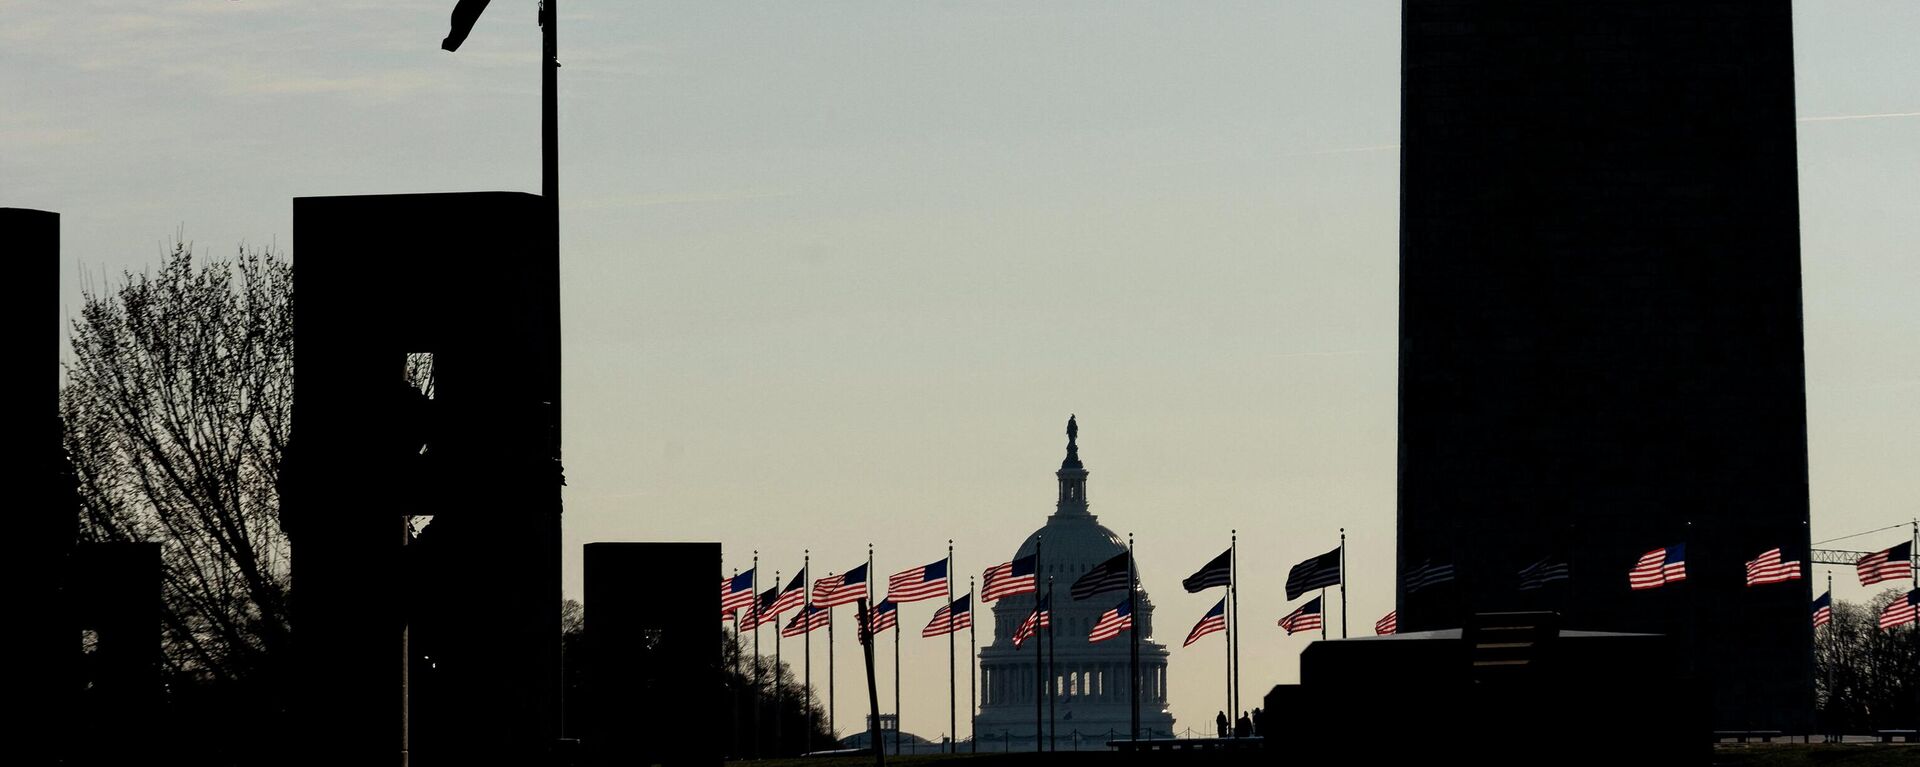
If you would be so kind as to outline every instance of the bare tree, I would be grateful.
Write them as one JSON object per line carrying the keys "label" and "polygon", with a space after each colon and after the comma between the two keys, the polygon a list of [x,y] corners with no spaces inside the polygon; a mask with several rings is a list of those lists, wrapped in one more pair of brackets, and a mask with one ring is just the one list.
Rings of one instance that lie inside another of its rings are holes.
{"label": "bare tree", "polygon": [[1832,621],[1817,630],[1815,646],[1816,696],[1822,719],[1829,732],[1865,732],[1881,728],[1912,728],[1920,719],[1920,630],[1911,624],[1886,630],[1878,627],[1878,616],[1888,603],[1905,596],[1901,590],[1886,590],[1863,603],[1834,601]]}
{"label": "bare tree", "polygon": [[107,293],[84,292],[81,312],[71,323],[71,355],[61,396],[65,446],[77,480],[83,541],[157,541],[162,551],[164,611],[163,658],[173,685],[234,683],[270,696],[288,637],[289,547],[279,514],[278,480],[288,434],[293,389],[292,264],[283,254],[242,247],[234,260],[197,263],[189,243],[180,242],[156,273],[125,274],[121,285]]}

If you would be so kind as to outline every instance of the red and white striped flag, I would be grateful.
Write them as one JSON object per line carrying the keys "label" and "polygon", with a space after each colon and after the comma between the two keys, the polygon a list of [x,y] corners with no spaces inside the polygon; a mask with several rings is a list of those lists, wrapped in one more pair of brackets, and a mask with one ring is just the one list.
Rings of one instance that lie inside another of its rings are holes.
{"label": "red and white striped flag", "polygon": [[1823,594],[1812,603],[1812,624],[1815,629],[1830,622],[1832,617],[1831,596],[1830,591]]}
{"label": "red and white striped flag", "polygon": [[1376,621],[1375,628],[1377,635],[1389,635],[1397,633],[1397,610],[1388,612],[1383,618]]}
{"label": "red and white striped flag", "polygon": [[996,566],[985,571],[981,596],[983,603],[1014,595],[1037,592],[1036,567],[1036,556],[1031,554]]}
{"label": "red and white striped flag", "polygon": [[922,631],[922,637],[935,637],[970,628],[972,624],[970,604],[971,595],[963,595],[951,603],[940,608]]}
{"label": "red and white striped flag", "polygon": [[813,588],[813,602],[816,606],[831,607],[854,603],[866,597],[867,577],[867,565],[863,563],[841,575],[831,575],[816,581]]}
{"label": "red and white striped flag", "polygon": [[1750,587],[1760,585],[1781,583],[1802,578],[1802,568],[1800,561],[1782,562],[1782,549],[1776,548],[1760,554],[1756,559],[1746,563],[1746,585]]}
{"label": "red and white striped flag", "polygon": [[809,632],[815,629],[828,626],[831,622],[831,610],[815,606],[810,611],[806,610],[796,614],[781,631],[781,637],[796,637]]}
{"label": "red and white striped flag", "polygon": [[895,574],[890,576],[887,599],[898,604],[940,597],[944,598],[947,594],[947,581],[948,561],[944,559]]}
{"label": "red and white striped flag", "polygon": [[1124,599],[1117,605],[1102,614],[1090,631],[1088,638],[1090,644],[1114,638],[1123,631],[1130,630],[1133,625],[1131,613],[1131,599]]}
{"label": "red and white striped flag", "polygon": [[1883,609],[1878,620],[1879,629],[1887,630],[1908,623],[1914,623],[1920,620],[1920,589],[1916,589],[1896,598]]}
{"label": "red and white striped flag", "polygon": [[720,590],[722,613],[729,614],[737,610],[748,608],[753,605],[755,596],[753,590],[754,570],[750,569],[745,572],[729,578],[722,578]]}
{"label": "red and white striped flag", "polygon": [[1036,636],[1040,628],[1050,628],[1050,613],[1049,600],[1045,597],[1040,597],[1037,602],[1035,610],[1018,626],[1012,637],[1013,644],[1017,648],[1027,639]]}
{"label": "red and white striped flag", "polygon": [[769,615],[768,622],[779,615],[789,610],[799,608],[806,604],[808,595],[807,584],[807,575],[804,569],[793,577],[768,609]]}
{"label": "red and white striped flag", "polygon": [[1684,544],[1652,550],[1642,556],[1630,571],[1629,575],[1630,587],[1634,590],[1640,590],[1656,588],[1666,584],[1680,582],[1686,580]]}
{"label": "red and white striped flag", "polygon": [[1856,564],[1857,574],[1862,585],[1870,585],[1890,580],[1896,580],[1911,577],[1912,542],[1905,542],[1886,550],[1865,555]]}
{"label": "red and white striped flag", "polygon": [[1316,597],[1279,620],[1278,625],[1284,629],[1288,635],[1304,631],[1321,629],[1323,623],[1321,597]]}
{"label": "red and white striped flag", "polygon": [[1189,646],[1199,639],[1209,634],[1223,631],[1226,627],[1225,608],[1226,600],[1224,597],[1203,616],[1191,630],[1182,646]]}
{"label": "red and white striped flag", "polygon": [[877,634],[883,631],[896,628],[898,618],[897,605],[890,600],[883,599],[870,611],[869,624],[870,622],[869,634]]}

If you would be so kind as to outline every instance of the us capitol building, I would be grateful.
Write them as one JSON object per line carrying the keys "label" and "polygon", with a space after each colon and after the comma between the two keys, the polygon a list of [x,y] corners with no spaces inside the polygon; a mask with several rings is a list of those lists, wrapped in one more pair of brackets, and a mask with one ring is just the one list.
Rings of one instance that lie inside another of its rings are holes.
{"label": "us capitol building", "polygon": [[[999,737],[1030,738],[1034,735],[1036,694],[1045,715],[1046,699],[1038,684],[1034,640],[1042,645],[1042,657],[1052,641],[1055,726],[1061,748],[1070,748],[1072,732],[1078,731],[1082,745],[1104,741],[1110,730],[1116,738],[1125,738],[1130,725],[1129,639],[1126,633],[1099,643],[1089,643],[1086,637],[1101,615],[1125,599],[1124,591],[1110,591],[1076,602],[1069,593],[1073,581],[1094,566],[1126,550],[1125,541],[1103,526],[1090,511],[1085,489],[1088,474],[1077,453],[1077,424],[1070,418],[1066,454],[1059,470],[1056,509],[1043,526],[1027,537],[1013,557],[1026,557],[1041,547],[1036,580],[1040,594],[1021,594],[994,601],[993,639],[979,654],[982,676],[981,705],[975,728],[983,742]],[[1141,736],[1169,737],[1175,723],[1167,707],[1167,648],[1152,640],[1153,607],[1143,588],[1138,594],[1134,629],[1140,632]],[[1045,631],[1016,650],[1011,635],[1034,609],[1036,596],[1045,595],[1049,576],[1053,578],[1051,637]]]}

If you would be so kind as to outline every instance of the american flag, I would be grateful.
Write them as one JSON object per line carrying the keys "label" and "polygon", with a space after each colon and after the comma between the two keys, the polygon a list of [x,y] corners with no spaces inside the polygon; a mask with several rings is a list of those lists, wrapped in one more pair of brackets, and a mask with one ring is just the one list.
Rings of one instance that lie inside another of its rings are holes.
{"label": "american flag", "polygon": [[1278,625],[1286,631],[1288,635],[1303,631],[1315,630],[1321,628],[1322,620],[1321,597],[1316,597],[1278,621]]}
{"label": "american flag", "polygon": [[944,606],[938,610],[922,632],[922,637],[935,637],[970,628],[972,624],[970,605],[971,596],[961,596],[948,605]]}
{"label": "american flag", "polygon": [[1870,585],[1885,581],[1906,578],[1911,575],[1910,562],[1912,555],[1912,542],[1905,542],[1883,551],[1869,554],[1857,561],[1856,566],[1858,576],[1862,585]]}
{"label": "american flag", "polygon": [[831,609],[816,606],[796,614],[781,631],[781,637],[796,637],[815,629],[828,626],[831,622]]}
{"label": "american flag", "polygon": [[723,578],[720,591],[722,613],[729,613],[752,606],[754,599],[753,587],[754,583],[754,570],[750,569],[730,578]]}
{"label": "american flag", "polygon": [[1203,616],[1194,626],[1182,646],[1189,646],[1202,637],[1212,633],[1223,631],[1226,627],[1225,610],[1226,601],[1224,597]]}
{"label": "american flag", "polygon": [[753,606],[749,607],[748,612],[743,621],[742,627],[752,629],[771,623],[777,624],[777,614],[770,610],[779,597],[779,591],[777,587],[772,587],[760,593]]}
{"label": "american flag", "polygon": [[1388,612],[1383,618],[1376,621],[1375,628],[1377,635],[1389,635],[1397,633],[1397,610]]}
{"label": "american flag", "polygon": [[1013,646],[1017,648],[1028,638],[1036,636],[1040,628],[1050,628],[1050,609],[1048,597],[1040,597],[1036,602],[1036,606],[1034,610],[1017,628],[1012,637]]}
{"label": "american flag", "polygon": [[983,602],[993,601],[1004,597],[1036,592],[1036,555],[1029,555],[992,567],[985,572],[981,596]]}
{"label": "american flag", "polygon": [[1883,609],[1878,620],[1879,629],[1888,630],[1903,624],[1913,623],[1920,619],[1920,588],[1897,598]]}
{"label": "american flag", "polygon": [[1408,593],[1415,593],[1426,588],[1453,581],[1455,577],[1454,567],[1450,564],[1437,564],[1427,559],[1420,565],[1410,570],[1403,579]]}
{"label": "american flag", "polygon": [[1523,568],[1518,572],[1519,582],[1518,590],[1524,591],[1544,588],[1548,583],[1568,580],[1570,576],[1570,565],[1564,561],[1558,561],[1555,557],[1549,556]]}
{"label": "american flag", "polygon": [[947,579],[948,563],[945,558],[930,564],[897,573],[890,577],[887,599],[897,604],[947,596]]}
{"label": "american flag", "polygon": [[1337,548],[1327,553],[1304,561],[1291,568],[1286,585],[1287,599],[1292,600],[1309,591],[1341,584],[1341,549]]}
{"label": "american flag", "polygon": [[1782,562],[1782,549],[1776,548],[1760,554],[1756,559],[1746,563],[1746,585],[1750,587],[1758,585],[1773,584],[1800,579],[1802,575],[1801,561]]}
{"label": "american flag", "polygon": [[1183,587],[1190,593],[1197,593],[1206,589],[1219,586],[1229,586],[1231,582],[1233,549],[1229,549],[1216,557],[1192,575],[1182,581]]}
{"label": "american flag", "polygon": [[1119,604],[1103,613],[1089,633],[1088,642],[1095,643],[1116,637],[1123,631],[1131,629],[1133,625],[1131,610],[1130,599],[1123,599]]}
{"label": "american flag", "polygon": [[870,625],[869,633],[876,634],[886,630],[896,628],[898,618],[897,605],[889,599],[884,599],[871,609],[869,621]]}
{"label": "american flag", "polygon": [[1830,622],[1832,617],[1831,596],[1830,591],[1823,594],[1812,602],[1812,627],[1817,628]]}
{"label": "american flag", "polygon": [[1132,585],[1130,581],[1130,552],[1124,551],[1094,566],[1074,581],[1069,592],[1074,600],[1083,600],[1104,592],[1129,589]]}
{"label": "american flag", "polygon": [[807,602],[807,575],[804,568],[801,572],[797,573],[780,593],[777,599],[769,608],[771,614],[770,618],[790,610],[802,607]]}
{"label": "american flag", "polygon": [[1656,588],[1666,584],[1684,581],[1686,577],[1685,566],[1684,543],[1673,546],[1654,550],[1643,555],[1629,573],[1630,588],[1640,590]]}
{"label": "american flag", "polygon": [[854,603],[866,597],[866,587],[868,567],[864,563],[840,575],[833,575],[817,580],[813,588],[813,602],[816,606],[831,607]]}

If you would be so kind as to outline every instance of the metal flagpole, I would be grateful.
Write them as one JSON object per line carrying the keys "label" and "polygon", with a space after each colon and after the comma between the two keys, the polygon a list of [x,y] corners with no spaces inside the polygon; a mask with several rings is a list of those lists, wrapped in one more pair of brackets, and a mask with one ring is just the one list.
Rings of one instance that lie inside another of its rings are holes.
{"label": "metal flagpole", "polygon": [[[740,702],[738,689],[736,685],[732,697],[732,715],[730,725],[730,742],[728,746],[728,752],[733,754],[737,757],[739,753],[739,708]],[[740,626],[741,618],[737,609],[732,612],[734,633],[732,639],[733,646],[731,655],[733,659],[732,668],[733,673],[738,674],[738,667],[740,643]],[[733,577],[737,579],[738,571],[737,567],[732,570]],[[731,594],[732,581],[730,578],[728,594]]]}
{"label": "metal flagpole", "polygon": [[1327,638],[1327,620],[1325,614],[1325,608],[1326,602],[1325,598],[1326,592],[1326,588],[1322,587],[1321,593],[1319,599],[1322,605],[1322,626],[1321,628],[1323,640]]}
{"label": "metal flagpole", "polygon": [[1128,541],[1128,577],[1127,581],[1129,618],[1134,622],[1134,628],[1129,630],[1130,658],[1130,688],[1131,740],[1137,740],[1140,729],[1140,698],[1141,672],[1139,664],[1139,617],[1136,612],[1138,591],[1136,579],[1133,535],[1129,532]]}
{"label": "metal flagpole", "polygon": [[[1059,692],[1055,669],[1055,632],[1050,630],[1047,635],[1047,673],[1046,677],[1048,718],[1048,751],[1057,751],[1057,727],[1056,702]],[[1054,594],[1054,576],[1048,576],[1048,594],[1049,608]]]}
{"label": "metal flagpole", "polygon": [[750,613],[755,623],[753,628],[754,650],[753,673],[753,701],[754,743],[753,752],[756,759],[761,757],[761,736],[762,732],[761,713],[761,694],[762,688],[759,632],[760,593],[757,588],[758,554],[756,549],[753,555],[752,583],[753,601]]}
{"label": "metal flagpole", "polygon": [[[1044,682],[1044,664],[1039,633],[1043,628],[1039,610],[1040,599],[1036,588],[1036,609],[1034,615],[1034,634],[1028,638],[1034,643],[1035,658],[1034,671],[1035,683],[1034,692],[1036,732],[1034,737],[1036,753],[1043,750],[1044,719],[1042,686]],[[1046,609],[1051,612],[1050,597]],[[1046,629],[1051,634],[1051,629],[1049,625]],[[1048,619],[1050,623],[1050,613]]]}
{"label": "metal flagpole", "polygon": [[[784,669],[781,657],[782,635],[782,628],[776,611],[773,623],[776,661],[772,676],[774,708],[773,713],[773,747],[776,755],[783,753],[781,702],[782,693],[781,684]],[[779,589],[784,582],[781,577],[781,571],[775,570],[775,588]],[[775,592],[775,603],[779,602],[779,591]]]}
{"label": "metal flagpole", "polygon": [[811,704],[814,691],[811,680],[811,646],[812,616],[811,593],[810,549],[803,549],[803,569],[800,581],[803,592],[802,619],[803,623],[804,669],[805,680],[803,705],[807,713],[808,728],[803,737],[802,754],[811,750],[811,738],[817,727],[815,710]]}
{"label": "metal flagpole", "polygon": [[1342,635],[1343,639],[1348,637],[1348,631],[1346,575],[1347,575],[1344,528],[1340,528],[1340,580],[1339,584],[1342,604]]}
{"label": "metal flagpole", "polygon": [[969,701],[970,723],[970,752],[977,753],[978,740],[977,735],[977,639],[975,623],[971,613],[974,602],[974,579],[970,575],[968,592],[969,606],[969,668],[970,686]]}
{"label": "metal flagpole", "polygon": [[836,676],[835,671],[835,633],[833,622],[829,615],[828,677],[829,689],[829,706],[827,711],[830,735],[837,739],[837,728],[835,724],[835,710],[836,706],[835,689]]}
{"label": "metal flagpole", "polygon": [[900,683],[900,636],[903,630],[899,624],[898,604],[894,605],[896,618],[894,649],[894,671],[893,676],[895,725],[893,738],[894,742],[894,754],[901,754],[901,706]]}
{"label": "metal flagpole", "polygon": [[948,554],[946,567],[948,623],[946,629],[949,640],[949,707],[950,719],[947,753],[957,753],[957,710],[955,704],[956,687],[955,666],[955,646],[956,640],[954,627],[953,600],[953,590],[954,580],[957,574],[953,565],[953,541],[949,539]]}
{"label": "metal flagpole", "polygon": [[1237,625],[1239,614],[1237,600],[1237,530],[1232,530],[1230,548],[1230,582],[1229,586],[1230,620],[1229,640],[1231,656],[1231,700],[1236,711],[1240,704],[1239,672],[1240,668],[1240,635]]}

